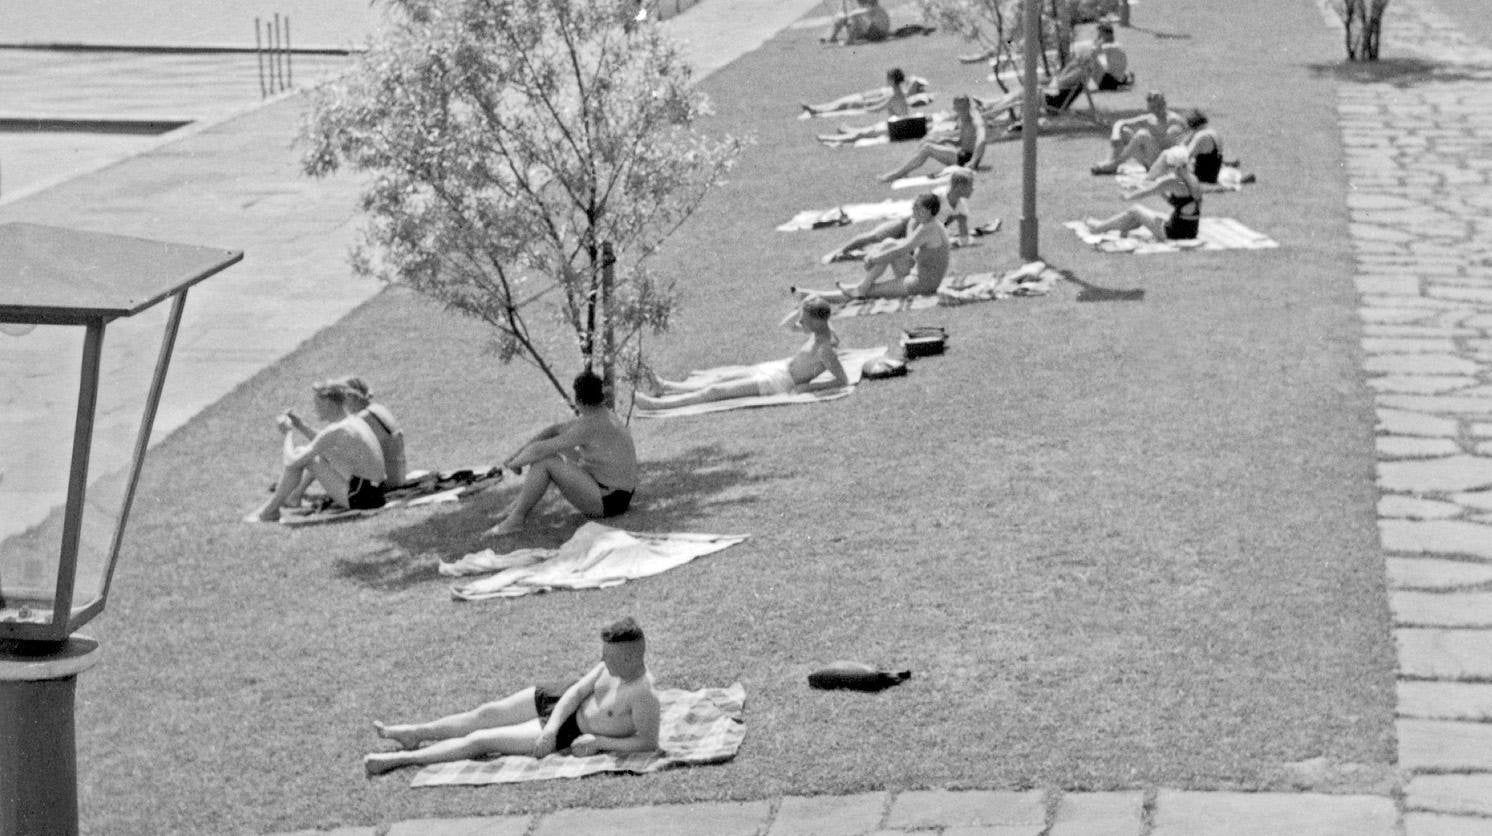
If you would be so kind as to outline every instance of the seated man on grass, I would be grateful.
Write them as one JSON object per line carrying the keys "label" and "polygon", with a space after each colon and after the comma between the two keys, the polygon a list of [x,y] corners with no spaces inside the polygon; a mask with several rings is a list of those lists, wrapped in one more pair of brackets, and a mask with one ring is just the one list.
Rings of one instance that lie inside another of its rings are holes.
{"label": "seated man on grass", "polygon": [[983,120],[974,116],[971,96],[959,95],[953,99],[952,105],[956,122],[952,136],[930,137],[922,141],[912,158],[896,169],[881,176],[879,181],[888,183],[905,176],[931,160],[946,166],[956,165],[976,168],[986,143],[986,134]]}
{"label": "seated man on grass", "polygon": [[[797,326],[811,336],[785,366],[778,362],[745,367],[724,379],[716,378],[707,383],[696,384],[663,380],[649,375],[652,393],[636,393],[636,405],[648,409],[659,409],[756,396],[770,396],[830,387],[848,386],[850,382],[837,354],[838,337],[828,322],[832,311],[828,303],[814,296],[802,300],[797,315]],[[810,387],[811,382],[826,370],[834,377],[833,383]]]}
{"label": "seated man on grass", "polygon": [[521,490],[499,524],[488,532],[501,536],[523,530],[527,517],[552,485],[557,487],[566,500],[589,517],[605,518],[620,515],[628,509],[638,483],[638,464],[633,439],[626,425],[606,406],[603,379],[588,370],[575,377],[573,387],[578,417],[543,429],[502,464],[517,473],[528,467]]}
{"label": "seated man on grass", "polygon": [[[359,510],[379,508],[385,504],[384,489],[387,476],[383,452],[374,433],[364,420],[349,412],[350,390],[341,382],[327,382],[314,385],[314,405],[318,418],[327,424],[312,436],[303,421],[289,411],[276,420],[282,435],[282,470],[272,497],[261,509],[248,517],[249,521],[278,522],[283,508],[300,506],[304,491],[312,481],[319,482],[337,508]],[[295,442],[297,431],[310,436],[308,443],[298,447]]]}
{"label": "seated man on grass", "polygon": [[1111,128],[1111,153],[1109,159],[1090,168],[1093,175],[1114,175],[1124,161],[1134,160],[1147,169],[1154,165],[1161,153],[1179,142],[1189,129],[1184,118],[1177,112],[1169,109],[1164,94],[1152,90],[1146,97],[1147,112],[1135,117],[1116,121]]}
{"label": "seated man on grass", "polygon": [[883,41],[891,35],[890,15],[880,5],[879,0],[855,0],[859,8],[844,14],[836,15],[829,31],[820,38],[821,42],[835,43],[843,32],[845,45],[864,42]]}
{"label": "seated man on grass", "polygon": [[[837,291],[822,291],[792,287],[794,293],[836,304],[859,298],[881,298],[931,294],[937,291],[949,269],[951,243],[945,227],[935,220],[942,203],[936,194],[920,194],[913,202],[913,213],[905,238],[883,241],[864,256],[865,275],[855,286],[837,282]],[[883,278],[888,269],[892,272],[892,278]]]}
{"label": "seated man on grass", "polygon": [[[973,172],[961,166],[952,166],[943,170],[939,176],[949,176],[949,186],[945,198],[949,208],[943,219],[945,228],[956,224],[958,228],[958,237],[952,242],[952,246],[969,246],[972,242],[968,211],[968,201],[974,191],[974,179]],[[867,232],[854,237],[826,255],[822,260],[826,263],[847,259],[851,253],[862,253],[874,245],[886,241],[908,237],[913,214],[903,218],[885,222]]]}
{"label": "seated man on grass", "polygon": [[632,617],[626,617],[601,630],[601,661],[578,681],[553,685],[536,685],[466,712],[423,723],[396,725],[373,724],[379,736],[397,742],[405,751],[369,753],[364,759],[365,772],[373,776],[407,765],[422,765],[496,755],[531,755],[537,759],[567,749],[572,756],[583,757],[603,752],[649,752],[658,750],[661,711],[652,676],[646,666],[644,633]]}

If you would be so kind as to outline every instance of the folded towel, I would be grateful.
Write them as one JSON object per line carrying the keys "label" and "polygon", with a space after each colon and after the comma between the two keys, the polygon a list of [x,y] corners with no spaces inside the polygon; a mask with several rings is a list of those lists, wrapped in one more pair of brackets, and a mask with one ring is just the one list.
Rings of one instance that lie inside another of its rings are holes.
{"label": "folded towel", "polygon": [[603,772],[649,773],[676,767],[727,762],[735,756],[745,738],[744,688],[739,682],[727,687],[696,690],[664,689],[657,691],[661,706],[659,752],[618,754],[606,753],[585,757],[551,754],[540,760],[525,756],[504,756],[492,759],[456,761],[423,767],[410,782],[412,787],[509,783],[578,777]]}
{"label": "folded towel", "polygon": [[[862,375],[862,368],[867,361],[884,355],[887,349],[882,348],[842,350],[837,353],[849,379],[848,385],[782,394],[750,396],[687,406],[670,407],[656,410],[638,407],[634,412],[638,418],[661,418],[703,414],[746,408],[827,401],[849,396]],[[705,384],[730,377],[732,373],[745,369],[779,364],[785,368],[788,360],[784,359],[751,367],[734,366],[695,371],[686,378],[686,382]],[[812,380],[809,385],[826,383],[834,379],[827,371]]]}
{"label": "folded towel", "polygon": [[1082,240],[1103,252],[1132,252],[1138,254],[1172,253],[1187,250],[1261,249],[1279,247],[1278,243],[1230,218],[1205,217],[1200,220],[1198,238],[1188,240],[1156,241],[1148,229],[1142,228],[1130,232],[1128,236],[1122,236],[1115,232],[1096,234],[1091,232],[1082,220],[1063,223]]}
{"label": "folded towel", "polygon": [[586,522],[558,550],[528,549],[506,555],[497,555],[490,550],[474,553],[438,568],[442,575],[455,576],[497,571],[494,575],[451,588],[454,599],[471,601],[502,597],[516,597],[559,589],[597,589],[620,585],[630,580],[655,575],[744,541],[747,535],[629,532],[594,522]]}

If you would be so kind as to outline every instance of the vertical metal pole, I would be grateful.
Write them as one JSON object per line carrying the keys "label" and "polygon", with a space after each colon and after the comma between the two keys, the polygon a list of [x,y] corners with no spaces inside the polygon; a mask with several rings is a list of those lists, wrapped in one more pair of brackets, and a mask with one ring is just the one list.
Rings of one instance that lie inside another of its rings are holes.
{"label": "vertical metal pole", "polygon": [[75,688],[77,675],[92,666],[98,659],[98,643],[80,636],[61,642],[0,642],[0,833],[75,836],[79,834],[75,730]]}
{"label": "vertical metal pole", "polygon": [[274,19],[273,53],[278,82],[276,92],[283,92],[285,88],[285,79],[282,61],[281,40],[281,27],[280,14],[275,12]]}
{"label": "vertical metal pole", "polygon": [[262,42],[261,21],[257,16],[254,20],[254,28],[256,47],[256,60],[258,72],[258,77],[262,98],[267,97],[267,91],[265,75],[265,66],[263,46]]}
{"label": "vertical metal pole", "polygon": [[287,14],[285,18],[284,43],[285,55],[286,81],[287,87],[293,87],[293,76],[291,43],[290,22]]}
{"label": "vertical metal pole", "polygon": [[1040,91],[1037,86],[1037,53],[1039,49],[1039,21],[1041,12],[1039,0],[1025,0],[1024,13],[1024,95],[1022,120],[1023,166],[1022,211],[1020,222],[1020,257],[1027,262],[1038,260],[1037,180],[1036,176],[1038,124],[1040,115]]}

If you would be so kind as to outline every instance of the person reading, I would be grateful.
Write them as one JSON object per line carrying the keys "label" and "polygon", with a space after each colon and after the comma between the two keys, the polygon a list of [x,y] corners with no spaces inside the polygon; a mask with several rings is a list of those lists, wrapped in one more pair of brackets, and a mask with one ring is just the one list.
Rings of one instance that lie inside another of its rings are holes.
{"label": "person reading", "polygon": [[1092,233],[1116,231],[1123,235],[1142,227],[1150,230],[1157,241],[1195,239],[1199,233],[1202,196],[1202,187],[1191,170],[1190,157],[1186,148],[1179,146],[1165,150],[1150,171],[1148,180],[1140,186],[1124,193],[1126,201],[1158,194],[1170,204],[1172,212],[1168,215],[1137,203],[1107,219],[1085,218],[1085,224]]}
{"label": "person reading", "polygon": [[[946,228],[935,219],[942,205],[938,195],[928,193],[918,196],[913,202],[913,213],[904,238],[887,240],[871,249],[864,258],[865,276],[853,286],[838,282],[836,291],[824,291],[793,287],[793,293],[821,299],[829,304],[841,303],[857,298],[883,298],[936,293],[949,269],[951,243]],[[890,278],[884,277],[889,268],[892,274]]]}
{"label": "person reading", "polygon": [[880,181],[889,183],[912,172],[930,160],[938,162],[945,166],[956,166],[976,167],[986,142],[985,126],[983,120],[974,118],[971,96],[961,95],[954,98],[952,104],[956,123],[951,136],[924,139],[911,158],[899,167],[881,176]]}
{"label": "person reading", "polygon": [[500,523],[488,531],[501,536],[522,530],[529,514],[552,486],[557,487],[565,500],[589,517],[608,518],[627,512],[639,481],[635,446],[629,428],[606,404],[603,380],[591,371],[585,371],[575,377],[573,387],[577,417],[551,425],[534,436],[502,464],[518,473],[528,467],[522,487]]}
{"label": "person reading", "polygon": [[[746,397],[776,395],[849,385],[849,380],[836,351],[839,339],[829,323],[832,307],[817,296],[801,300],[797,317],[797,327],[811,336],[786,363],[767,363],[743,368],[723,379],[714,377],[707,383],[696,384],[663,380],[649,374],[646,382],[653,392],[635,394],[637,405],[647,409],[662,409]],[[833,383],[817,384],[811,383],[826,370],[833,376]]]}
{"label": "person reading", "polygon": [[[348,411],[350,389],[340,382],[330,381],[314,385],[314,407],[318,418],[327,424],[314,434],[301,418],[288,411],[277,419],[277,426],[283,435],[282,470],[271,499],[248,519],[252,521],[272,522],[279,520],[283,508],[299,506],[304,492],[312,481],[320,483],[335,507],[357,510],[378,508],[385,504],[384,487],[387,476],[383,452],[375,435],[364,420]],[[303,445],[296,445],[297,432],[310,439]]]}
{"label": "person reading", "polygon": [[646,640],[641,627],[629,615],[601,630],[601,661],[576,682],[534,685],[471,710],[422,723],[394,724],[373,723],[378,736],[400,744],[402,751],[370,753],[364,757],[365,772],[371,776],[402,767],[477,758],[489,755],[530,755],[538,759],[560,751],[580,758],[603,752],[650,752],[658,750],[661,710],[652,675],[645,662]]}

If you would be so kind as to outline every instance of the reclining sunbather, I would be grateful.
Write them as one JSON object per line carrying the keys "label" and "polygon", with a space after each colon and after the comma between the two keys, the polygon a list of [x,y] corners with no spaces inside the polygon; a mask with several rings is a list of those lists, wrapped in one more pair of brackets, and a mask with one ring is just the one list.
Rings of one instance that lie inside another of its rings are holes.
{"label": "reclining sunbather", "polygon": [[[359,510],[382,507],[385,503],[384,492],[387,476],[383,452],[373,431],[364,420],[349,411],[349,388],[341,382],[331,381],[314,385],[316,415],[327,425],[313,434],[300,418],[290,411],[276,419],[283,436],[282,471],[271,499],[249,519],[267,522],[278,521],[283,508],[298,506],[307,487],[313,480],[319,483],[337,507]],[[294,444],[297,431],[310,438],[309,442],[301,447]]]}
{"label": "reclining sunbather", "polygon": [[[853,285],[838,283],[835,291],[792,288],[794,293],[836,304],[856,298],[882,298],[935,293],[947,274],[951,242],[943,225],[935,220],[942,202],[936,195],[929,193],[918,196],[913,203],[913,214],[906,237],[881,242],[864,256],[865,274],[861,281]],[[882,278],[888,269],[892,272],[892,278]]]}
{"label": "reclining sunbather", "polygon": [[1165,150],[1151,169],[1146,184],[1124,194],[1126,201],[1159,194],[1172,206],[1170,216],[1139,204],[1133,204],[1123,212],[1106,219],[1086,218],[1085,223],[1091,232],[1098,233],[1117,231],[1123,235],[1142,227],[1150,230],[1157,241],[1196,239],[1199,229],[1203,187],[1192,173],[1186,147],[1179,146]]}
{"label": "reclining sunbather", "polygon": [[641,627],[629,616],[601,630],[601,662],[576,682],[529,687],[469,711],[422,723],[398,725],[374,723],[378,736],[397,742],[405,751],[370,753],[363,758],[366,772],[373,776],[407,765],[420,765],[478,758],[488,755],[529,755],[538,758],[566,750],[578,758],[604,752],[650,752],[658,749],[661,706],[645,658],[646,642]]}
{"label": "reclining sunbather", "polygon": [[522,487],[500,523],[488,531],[499,536],[522,530],[528,515],[553,484],[568,502],[589,517],[604,518],[620,515],[628,509],[638,484],[638,465],[633,439],[627,426],[607,407],[603,379],[586,370],[573,379],[577,418],[554,424],[538,433],[502,464],[518,473],[528,466]]}
{"label": "reclining sunbather", "polygon": [[1109,159],[1091,168],[1093,175],[1111,175],[1116,173],[1123,162],[1133,159],[1147,168],[1153,165],[1162,152],[1178,143],[1187,130],[1186,123],[1179,113],[1169,109],[1164,94],[1152,90],[1146,97],[1147,112],[1136,117],[1116,121],[1111,128],[1111,153]]}
{"label": "reclining sunbather", "polygon": [[849,379],[836,352],[838,337],[828,322],[833,310],[828,303],[816,297],[809,297],[801,301],[797,317],[798,328],[810,334],[809,340],[789,359],[785,367],[780,362],[744,367],[728,378],[697,386],[688,383],[663,380],[650,375],[651,393],[636,393],[637,406],[649,409],[659,409],[746,397],[778,395],[812,390],[818,387],[811,382],[826,370],[833,376],[834,382],[824,386],[849,386]]}
{"label": "reclining sunbather", "polygon": [[890,182],[908,174],[930,160],[938,162],[945,166],[957,165],[976,168],[987,140],[983,120],[974,116],[971,98],[967,95],[961,95],[954,98],[952,104],[956,121],[955,133],[951,136],[930,137],[922,141],[913,156],[899,168],[880,176],[881,182]]}
{"label": "reclining sunbather", "polygon": [[[969,246],[972,242],[969,218],[968,201],[974,191],[974,172],[959,166],[951,166],[941,173],[949,177],[949,187],[944,199],[949,207],[942,220],[945,228],[956,223],[958,227],[957,238],[952,241],[952,246]],[[840,260],[850,253],[863,253],[876,244],[890,240],[906,238],[914,215],[910,214],[903,218],[886,222],[865,233],[855,236],[825,256],[824,262]]]}
{"label": "reclining sunbather", "polygon": [[862,42],[882,41],[889,37],[891,32],[890,19],[885,9],[880,6],[879,0],[856,0],[858,9],[836,16],[830,29],[820,40],[827,43],[837,42],[840,34],[844,33],[844,41],[846,45]]}
{"label": "reclining sunbather", "polygon": [[[814,105],[801,103],[802,110],[813,115],[849,110],[872,112],[890,109],[891,115],[904,115],[910,107],[922,106],[931,102],[931,96],[926,92],[930,82],[917,76],[907,77],[898,67],[888,72],[888,86],[848,95],[825,103]],[[904,108],[899,112],[893,110],[898,99],[897,83],[892,81],[892,74],[900,76],[906,87],[900,91],[900,101]]]}

